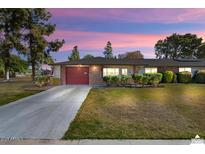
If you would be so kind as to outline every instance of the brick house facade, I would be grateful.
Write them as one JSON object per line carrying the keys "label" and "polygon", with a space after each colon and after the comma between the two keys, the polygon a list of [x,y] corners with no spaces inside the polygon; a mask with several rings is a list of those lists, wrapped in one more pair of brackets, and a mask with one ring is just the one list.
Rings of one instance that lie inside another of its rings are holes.
{"label": "brick house facade", "polygon": [[[126,75],[131,75],[135,73],[137,73],[141,74],[154,71],[155,72],[159,72],[161,73],[167,70],[173,71],[175,73],[179,72],[179,68],[190,70],[193,74],[196,70],[205,70],[205,62],[204,60],[198,61],[184,61],[178,60],[146,59],[134,60],[116,59],[94,58],[92,59],[86,60],[88,59],[83,59],[75,61],[71,61],[59,63],[54,64],[54,73],[55,71],[55,66],[56,68],[60,66],[60,74],[61,84],[66,84],[70,83],[73,84],[77,84],[81,83],[82,79],[86,79],[88,80],[83,80],[83,84],[96,85],[103,85],[105,84],[102,78],[104,74],[103,74],[105,70],[112,73],[117,73],[117,75],[122,75],[120,74],[126,73]],[[66,68],[68,68],[69,66],[69,71],[71,68],[73,73],[68,73]],[[75,79],[75,82],[71,82],[71,79]],[[83,69],[85,67],[88,69]],[[89,70],[87,71],[82,71],[84,70]]]}

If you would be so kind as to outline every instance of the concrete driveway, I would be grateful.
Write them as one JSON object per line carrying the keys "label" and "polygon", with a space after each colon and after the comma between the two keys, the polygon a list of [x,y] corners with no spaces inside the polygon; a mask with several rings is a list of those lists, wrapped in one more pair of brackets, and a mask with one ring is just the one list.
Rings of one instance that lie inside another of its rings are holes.
{"label": "concrete driveway", "polygon": [[90,86],[59,86],[40,93],[17,101],[0,107],[0,138],[7,138],[30,139],[58,139],[62,138],[68,127],[70,123],[74,118],[81,105],[85,99],[90,89]]}

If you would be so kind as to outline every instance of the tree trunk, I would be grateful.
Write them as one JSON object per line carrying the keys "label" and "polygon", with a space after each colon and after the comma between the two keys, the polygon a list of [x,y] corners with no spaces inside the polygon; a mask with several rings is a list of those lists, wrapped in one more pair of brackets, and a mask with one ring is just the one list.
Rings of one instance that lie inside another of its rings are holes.
{"label": "tree trunk", "polygon": [[9,80],[9,72],[10,60],[9,59],[10,57],[8,55],[9,58],[5,60],[4,67],[5,65],[5,74],[4,78],[5,80]]}
{"label": "tree trunk", "polygon": [[5,74],[4,78],[5,80],[9,80],[9,71],[8,67],[5,67]]}
{"label": "tree trunk", "polygon": [[32,62],[32,81],[36,80],[35,79],[35,74],[36,76],[35,72],[36,74],[35,62]]}

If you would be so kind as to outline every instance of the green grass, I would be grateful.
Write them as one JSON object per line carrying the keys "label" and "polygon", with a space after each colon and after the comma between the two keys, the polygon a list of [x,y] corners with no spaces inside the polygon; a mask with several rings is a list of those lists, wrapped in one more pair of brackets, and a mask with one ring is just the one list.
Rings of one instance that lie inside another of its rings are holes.
{"label": "green grass", "polygon": [[[25,97],[35,94],[42,91],[42,89],[37,88],[32,84],[31,80],[27,79],[23,79],[25,80],[15,80],[8,82],[4,83],[0,83],[0,106],[3,105],[4,105],[17,100],[22,98]],[[31,90],[26,90],[29,89]]]}
{"label": "green grass", "polygon": [[179,85],[171,84],[161,88],[106,88],[92,89],[89,94],[73,122],[71,124],[63,139],[186,139],[193,138],[197,134],[198,134],[205,139],[205,85],[199,84],[181,84]]}

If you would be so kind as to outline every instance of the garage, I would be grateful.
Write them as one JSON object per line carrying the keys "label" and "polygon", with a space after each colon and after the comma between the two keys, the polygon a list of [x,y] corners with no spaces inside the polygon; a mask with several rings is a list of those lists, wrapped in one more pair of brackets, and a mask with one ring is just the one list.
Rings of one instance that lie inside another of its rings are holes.
{"label": "garage", "polygon": [[89,84],[89,67],[66,67],[66,84]]}

